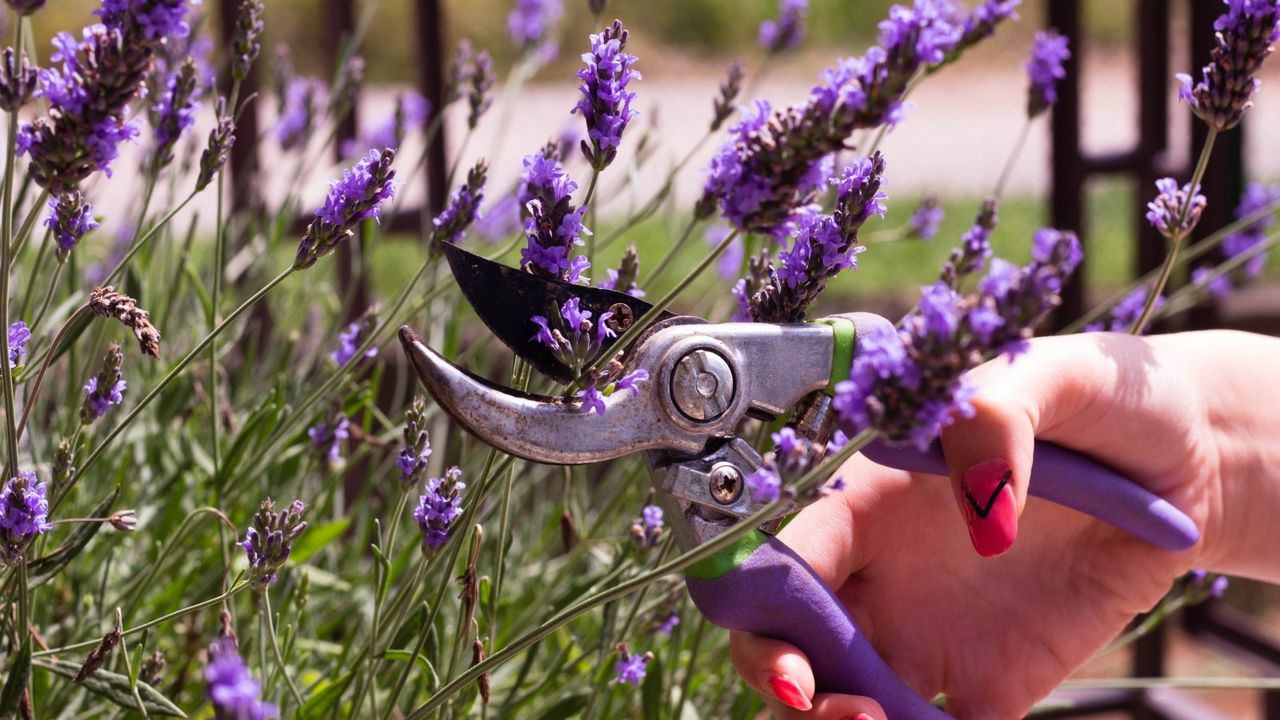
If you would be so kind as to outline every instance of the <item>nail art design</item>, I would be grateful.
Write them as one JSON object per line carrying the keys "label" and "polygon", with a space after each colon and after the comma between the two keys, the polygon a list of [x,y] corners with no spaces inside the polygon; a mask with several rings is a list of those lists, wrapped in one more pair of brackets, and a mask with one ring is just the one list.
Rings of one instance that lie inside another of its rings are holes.
{"label": "nail art design", "polygon": [[966,472],[961,480],[962,507],[970,537],[976,551],[984,557],[993,557],[1006,552],[1016,539],[1017,527],[1016,503],[1011,485],[1012,471],[1004,460],[994,460],[975,465]]}
{"label": "nail art design", "polygon": [[768,688],[777,699],[796,710],[807,711],[812,708],[812,703],[797,683],[787,675],[771,672],[767,672],[766,680],[763,684]]}

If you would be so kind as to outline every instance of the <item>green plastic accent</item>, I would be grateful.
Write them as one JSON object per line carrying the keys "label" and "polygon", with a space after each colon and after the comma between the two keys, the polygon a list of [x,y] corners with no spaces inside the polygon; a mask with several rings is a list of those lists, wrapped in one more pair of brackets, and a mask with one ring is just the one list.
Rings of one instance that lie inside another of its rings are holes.
{"label": "green plastic accent", "polygon": [[685,569],[684,573],[687,577],[703,580],[715,580],[741,565],[760,547],[767,541],[768,536],[758,529],[754,529],[729,545],[710,556],[696,562]]}
{"label": "green plastic accent", "polygon": [[824,318],[816,321],[831,326],[834,332],[834,345],[831,374],[829,383],[825,389],[826,394],[834,395],[836,386],[840,381],[848,380],[856,346],[856,326],[852,321],[845,318]]}

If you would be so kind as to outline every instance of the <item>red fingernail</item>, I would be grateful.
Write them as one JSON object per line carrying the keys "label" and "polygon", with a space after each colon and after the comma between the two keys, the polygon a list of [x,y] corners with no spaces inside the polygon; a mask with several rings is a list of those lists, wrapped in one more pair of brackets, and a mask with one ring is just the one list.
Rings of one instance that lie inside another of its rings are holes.
{"label": "red fingernail", "polygon": [[868,714],[865,713],[861,713],[856,716],[844,716],[839,720],[874,720],[874,718]]}
{"label": "red fingernail", "polygon": [[812,703],[797,683],[786,675],[770,672],[765,683],[777,699],[796,710],[807,711],[812,708]]}
{"label": "red fingernail", "polygon": [[1017,532],[1017,518],[1016,503],[1011,484],[1012,472],[1004,460],[993,460],[973,466],[964,474],[961,484],[963,494],[962,505],[968,530],[975,550],[984,557],[994,557],[1007,551],[1014,542]]}

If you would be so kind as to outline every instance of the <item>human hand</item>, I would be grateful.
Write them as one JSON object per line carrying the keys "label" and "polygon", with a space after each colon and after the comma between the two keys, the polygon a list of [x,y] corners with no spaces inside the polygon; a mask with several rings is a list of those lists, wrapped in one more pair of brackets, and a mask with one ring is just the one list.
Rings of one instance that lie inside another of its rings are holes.
{"label": "human hand", "polygon": [[[834,588],[870,641],[909,685],[926,697],[946,692],[949,711],[965,719],[1018,717],[1122,630],[1132,617],[1156,604],[1174,579],[1194,565],[1264,576],[1279,569],[1252,565],[1238,535],[1247,528],[1224,526],[1223,507],[1241,507],[1237,492],[1223,490],[1222,478],[1253,461],[1223,437],[1237,423],[1223,422],[1222,404],[1237,402],[1248,387],[1259,393],[1256,376],[1239,388],[1204,366],[1275,351],[1274,341],[1233,333],[1193,333],[1149,339],[1102,335],[1039,339],[1013,366],[1001,359],[975,370],[970,376],[978,388],[975,417],[951,425],[942,435],[953,483],[886,469],[857,457],[841,470],[847,489],[809,507],[779,535]],[[1113,467],[1178,506],[1204,530],[1201,543],[1184,554],[1163,551],[1083,515],[1045,502],[1026,503],[1033,439],[1038,437],[1081,451]],[[779,641],[735,633],[732,639],[734,663],[747,682],[764,694],[779,717],[795,717],[812,702],[811,718],[886,717],[872,699],[815,693],[813,675],[802,653]],[[965,491],[989,508],[984,517],[973,511]]]}

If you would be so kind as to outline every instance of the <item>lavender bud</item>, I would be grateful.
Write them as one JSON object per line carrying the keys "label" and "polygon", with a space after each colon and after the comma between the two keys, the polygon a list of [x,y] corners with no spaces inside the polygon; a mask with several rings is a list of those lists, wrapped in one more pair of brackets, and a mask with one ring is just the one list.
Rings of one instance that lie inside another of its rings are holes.
{"label": "lavender bud", "polygon": [[5,2],[13,11],[19,15],[31,15],[40,9],[46,4],[46,0],[5,0]]}
{"label": "lavender bud", "polygon": [[1200,185],[1191,188],[1190,184],[1179,187],[1174,178],[1163,178],[1156,181],[1156,186],[1159,191],[1157,197],[1148,203],[1147,219],[1165,238],[1186,237],[1197,225],[1206,203],[1206,197],[1200,193]]}
{"label": "lavender bud", "polygon": [[166,167],[173,159],[173,150],[182,133],[193,125],[198,104],[195,99],[198,89],[195,63],[188,57],[177,71],[168,77],[158,102],[150,107],[149,117],[155,136],[156,146],[152,160],[154,172]]}
{"label": "lavender bud", "polygon": [[946,53],[943,62],[930,65],[928,72],[932,73],[959,58],[963,53],[983,40],[993,35],[998,25],[1007,20],[1019,18],[1015,10],[1022,0],[983,0],[968,13],[963,22],[960,38]]}
{"label": "lavender bud", "polygon": [[462,514],[461,501],[461,492],[467,486],[461,482],[462,472],[455,466],[448,469],[443,477],[427,479],[424,491],[413,514],[421,532],[423,553],[438,550],[449,540],[453,522]]}
{"label": "lavender bud", "polygon": [[469,77],[470,85],[467,95],[469,109],[468,120],[468,127],[474,130],[482,116],[492,104],[491,90],[495,81],[492,59],[487,51],[481,50],[475,57]]}
{"label": "lavender bud", "polygon": [[328,196],[305,231],[294,264],[295,269],[309,268],[320,258],[330,253],[344,240],[354,234],[353,229],[361,221],[372,218],[376,220],[382,203],[392,198],[395,192],[393,163],[396,152],[388,147],[380,151],[372,150],[352,168],[346,171],[342,179],[333,182]]}
{"label": "lavender bud", "polygon": [[443,99],[444,105],[448,105],[462,98],[464,86],[468,84],[474,71],[474,60],[472,46],[468,40],[463,39],[458,42],[445,84]]}
{"label": "lavender bud", "polygon": [[641,298],[645,296],[645,292],[637,286],[639,269],[638,252],[636,247],[633,243],[627,249],[620,260],[618,269],[607,269],[608,279],[599,283],[599,287],[626,293],[634,297]]}
{"label": "lavender bud", "polygon": [[908,222],[908,237],[922,240],[927,242],[932,240],[937,234],[939,227],[945,216],[944,211],[936,196],[927,196],[920,203]]}
{"label": "lavender bud", "polygon": [[[329,357],[340,367],[344,366],[355,357],[359,349],[370,336],[377,327],[379,319],[378,309],[376,305],[366,310],[356,321],[349,324],[346,329],[339,334],[339,347],[329,353]],[[364,352],[361,359],[368,360],[377,356],[378,348],[374,345]]]}
{"label": "lavender bud", "polygon": [[138,678],[140,682],[154,686],[159,682],[166,664],[165,658],[161,650],[157,649],[154,653],[146,658],[143,662],[139,672]]}
{"label": "lavender bud", "polygon": [[1267,0],[1223,0],[1229,9],[1215,21],[1215,45],[1211,52],[1210,63],[1203,68],[1200,82],[1195,84],[1190,74],[1176,74],[1181,84],[1178,97],[1189,104],[1197,116],[1219,132],[1230,129],[1239,123],[1244,114],[1252,105],[1252,98],[1261,83],[1254,77],[1272,50],[1272,45],[1280,36],[1280,11],[1275,2]]}
{"label": "lavender bud", "polygon": [[76,449],[69,438],[64,437],[55,449],[51,475],[51,482],[54,488],[62,487],[76,471],[74,463]]}
{"label": "lavender bud", "polygon": [[325,101],[326,90],[324,84],[315,79],[303,77],[292,77],[285,88],[280,115],[276,127],[276,138],[282,150],[287,151],[304,147],[311,136],[321,107]]}
{"label": "lavender bud", "polygon": [[47,520],[48,506],[46,485],[32,471],[19,471],[17,476],[8,480],[0,491],[0,565],[12,566],[19,562],[28,545],[37,535],[51,530],[53,526]]}
{"label": "lavender bud", "polygon": [[253,64],[260,53],[260,39],[264,29],[263,15],[264,11],[264,0],[244,0],[240,5],[231,45],[231,58],[232,76],[235,81],[242,82],[247,78]]}
{"label": "lavender bud", "polygon": [[206,695],[213,707],[215,720],[264,720],[278,716],[277,707],[261,699],[262,690],[260,682],[254,678],[238,652],[234,638],[222,637],[209,648],[209,659],[204,672],[206,684]]}
{"label": "lavender bud", "polygon": [[91,377],[84,387],[85,396],[80,413],[81,423],[88,426],[102,417],[113,406],[121,404],[123,400],[123,393],[127,387],[126,381],[122,379],[121,370],[123,356],[119,344],[112,342],[109,346],[103,361],[103,368],[97,376]]}
{"label": "lavender bud", "polygon": [[534,52],[546,60],[554,56],[556,49],[554,31],[563,13],[563,0],[516,0],[513,8],[507,17],[507,28],[512,41],[523,52]]}
{"label": "lavender bud", "polygon": [[99,224],[93,215],[94,208],[79,191],[72,191],[53,198],[48,205],[50,213],[43,225],[51,231],[57,244],[55,254],[60,262],[66,262],[71,252],[85,234],[94,229],[99,228]]}
{"label": "lavender bud", "polygon": [[212,182],[225,163],[235,142],[236,125],[232,116],[228,112],[226,97],[219,97],[216,106],[217,125],[210,131],[207,146],[203,151],[200,160],[196,191],[201,191]]}
{"label": "lavender bud", "polygon": [[349,419],[342,413],[340,408],[336,408],[325,418],[308,429],[308,435],[317,454],[329,465],[336,465],[341,459],[342,444],[350,438],[350,426]]}
{"label": "lavender bud", "polygon": [[411,405],[405,410],[405,427],[403,432],[404,444],[397,458],[397,466],[401,472],[401,482],[406,488],[417,484],[425,478],[428,460],[432,452],[427,427],[426,400],[422,395],[415,395]]}
{"label": "lavender bud", "polygon": [[276,512],[273,500],[266,498],[262,503],[240,545],[245,551],[248,559],[250,581],[256,588],[265,588],[276,579],[276,573],[288,559],[291,551],[291,544],[307,527],[307,523],[300,519],[306,506],[299,500],[295,500],[283,512]]}
{"label": "lavender bud", "polygon": [[770,54],[777,54],[796,49],[803,40],[805,33],[805,22],[809,9],[809,0],[779,0],[779,18],[775,20],[765,20],[759,25],[758,36],[759,45]]}
{"label": "lavender bud", "polygon": [[587,66],[578,73],[582,97],[571,112],[583,114],[590,141],[582,140],[581,147],[587,160],[596,171],[602,170],[614,160],[621,137],[628,123],[640,113],[630,108],[636,94],[626,89],[631,80],[640,78],[640,74],[633,69],[637,57],[624,52],[629,35],[620,20],[616,20],[599,34],[590,35],[591,52],[583,55]]}
{"label": "lavender bud", "polygon": [[86,305],[92,312],[100,316],[115,318],[132,331],[142,352],[153,357],[158,357],[161,335],[150,322],[148,312],[138,307],[136,300],[126,295],[116,292],[112,286],[96,288],[91,292]]}
{"label": "lavender bud", "polygon": [[662,509],[655,505],[644,506],[640,517],[634,519],[630,528],[630,532],[635,543],[643,550],[654,546],[664,533],[664,522]]}
{"label": "lavender bud", "polygon": [[124,532],[135,532],[138,524],[136,511],[131,509],[127,509],[114,512],[109,516],[108,521],[117,531]]}
{"label": "lavender bud", "polygon": [[446,208],[432,220],[433,230],[432,242],[437,243],[447,242],[455,244],[461,240],[466,231],[479,217],[479,209],[484,197],[484,186],[486,181],[487,165],[482,158],[468,173],[466,183],[453,192]]}
{"label": "lavender bud", "polygon": [[[743,68],[741,60],[736,60],[729,68],[725,79],[720,85],[720,92],[713,105],[714,111],[713,118],[709,130],[714,133],[720,130],[726,120],[733,114],[736,101],[741,91],[741,84],[743,77]],[[710,215],[710,210],[705,214]]]}
{"label": "lavender bud", "polygon": [[37,88],[39,70],[30,64],[25,52],[19,57],[11,46],[0,52],[0,109],[11,113],[23,106],[30,100]]}
{"label": "lavender bud", "polygon": [[985,200],[972,226],[962,237],[961,246],[952,250],[940,273],[940,281],[955,289],[962,279],[982,269],[992,254],[989,242],[989,236],[998,223],[998,199],[991,197]]}
{"label": "lavender bud", "polygon": [[626,644],[619,643],[616,648],[620,658],[615,664],[616,677],[615,682],[619,684],[629,684],[638,687],[645,677],[647,663],[653,659],[653,655],[650,651],[642,655],[634,655],[629,652]]}

